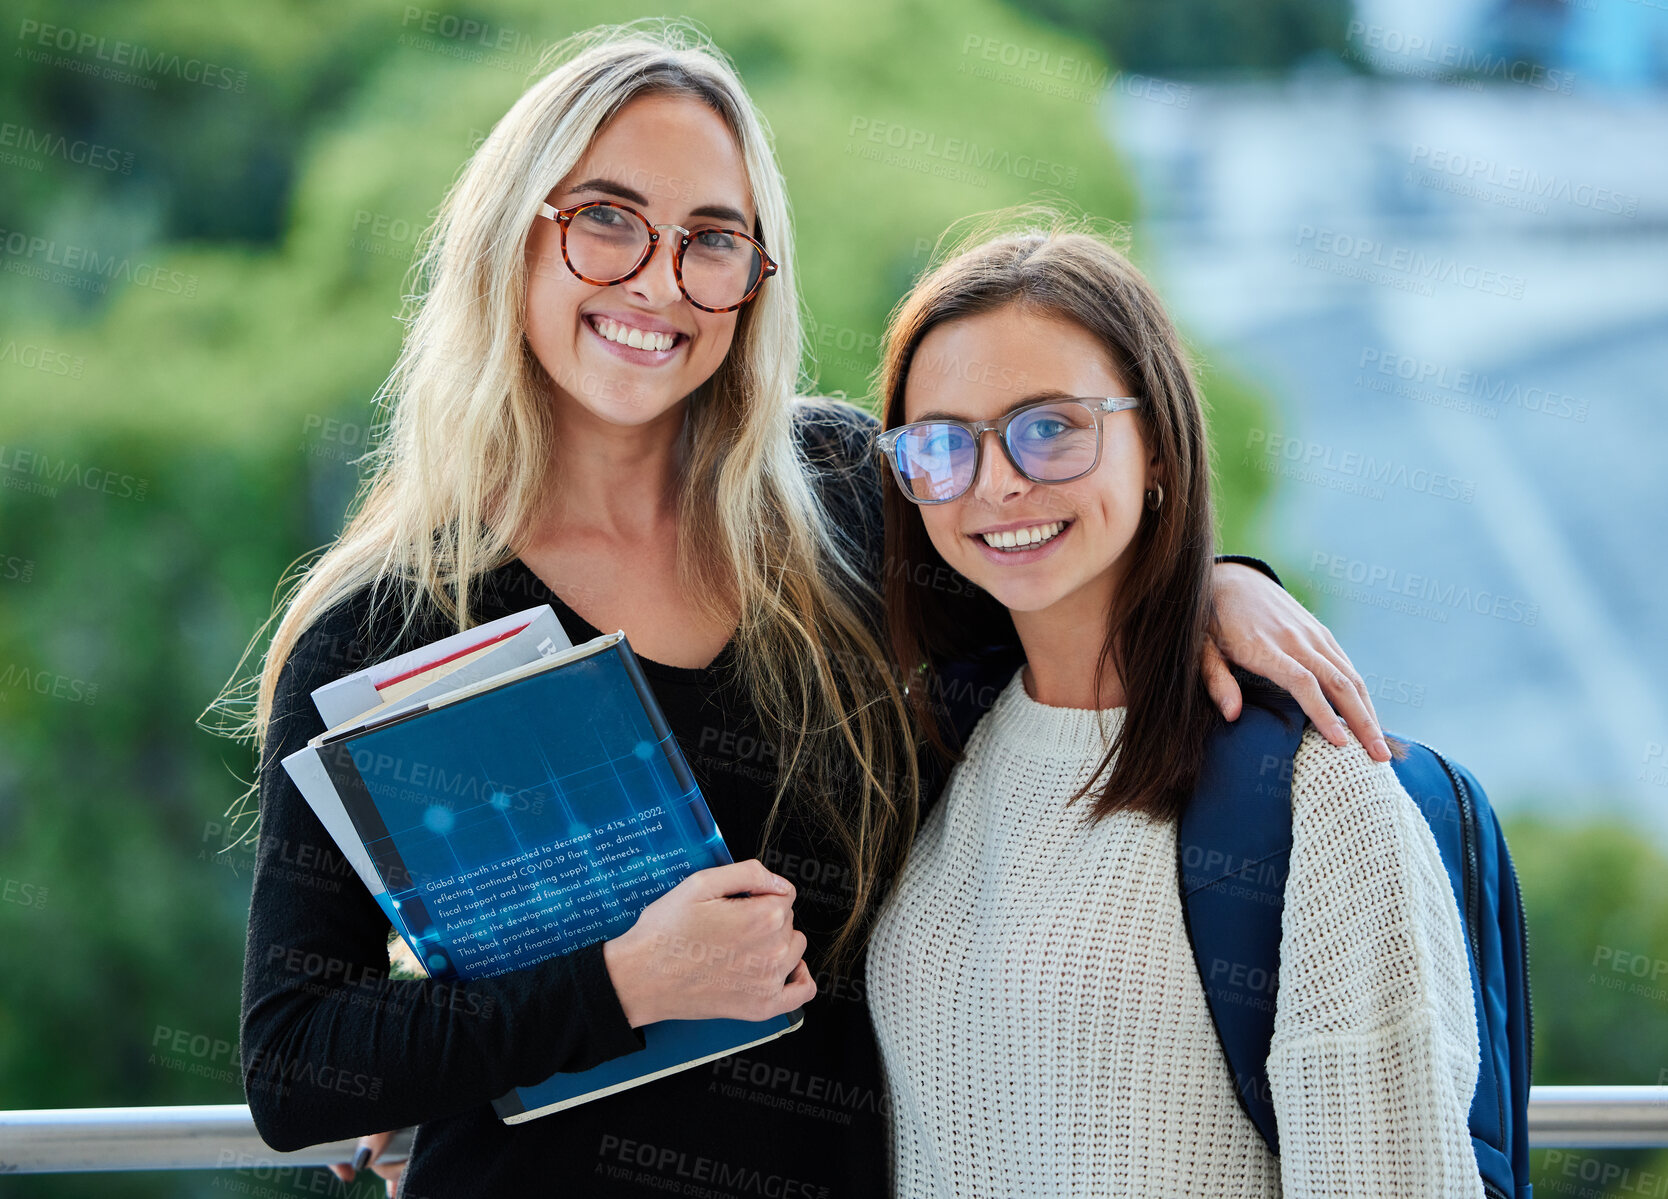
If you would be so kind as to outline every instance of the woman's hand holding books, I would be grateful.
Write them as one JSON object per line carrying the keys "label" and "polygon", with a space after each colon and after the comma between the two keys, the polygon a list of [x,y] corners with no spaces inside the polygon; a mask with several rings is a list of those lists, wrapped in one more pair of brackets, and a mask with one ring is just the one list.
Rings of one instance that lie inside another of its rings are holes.
{"label": "woman's hand holding books", "polygon": [[794,1010],[814,998],[817,988],[803,960],[808,939],[793,926],[794,885],[754,859],[695,872],[645,908],[629,931],[604,944],[604,958],[622,1008],[633,1027],[670,1019],[724,1018],[759,1021]]}

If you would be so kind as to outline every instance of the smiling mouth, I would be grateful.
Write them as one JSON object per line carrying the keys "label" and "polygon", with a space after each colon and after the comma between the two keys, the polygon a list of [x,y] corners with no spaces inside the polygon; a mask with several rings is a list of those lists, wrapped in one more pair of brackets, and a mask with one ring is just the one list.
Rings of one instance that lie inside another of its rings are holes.
{"label": "smiling mouth", "polygon": [[1034,548],[1050,541],[1066,529],[1072,523],[1066,519],[1018,529],[992,533],[975,534],[988,546],[995,549],[1013,552]]}
{"label": "smiling mouth", "polygon": [[650,331],[623,324],[605,316],[587,315],[585,319],[591,328],[604,340],[637,349],[659,352],[669,351],[688,339],[685,334]]}

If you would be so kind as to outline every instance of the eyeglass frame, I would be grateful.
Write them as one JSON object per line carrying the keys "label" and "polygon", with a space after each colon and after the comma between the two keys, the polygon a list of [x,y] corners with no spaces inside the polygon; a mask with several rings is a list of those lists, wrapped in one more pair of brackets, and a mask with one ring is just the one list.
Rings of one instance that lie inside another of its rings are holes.
{"label": "eyeglass frame", "polygon": [[[640,211],[628,205],[614,201],[594,200],[559,209],[546,202],[540,204],[538,216],[556,221],[560,229],[560,248],[564,263],[575,277],[593,286],[609,286],[630,281],[646,269],[661,241],[661,229],[677,229],[681,236],[673,252],[674,277],[680,292],[692,305],[706,312],[720,314],[737,310],[756,298],[766,279],[778,274],[779,266],[770,256],[761,242],[747,233],[717,225],[698,227],[692,230],[673,223],[654,224]],[[682,273],[683,255],[695,235],[709,230],[716,230],[742,239],[754,246],[761,258],[761,270],[758,278],[746,295],[735,304],[723,307],[710,307],[692,298],[684,284]],[[608,207],[625,212],[637,218],[649,230],[649,241],[643,257],[627,274],[613,280],[600,280],[581,273],[571,261],[566,243],[568,229],[574,217],[581,211],[592,207]]]}
{"label": "eyeglass frame", "polygon": [[[1142,402],[1133,397],[1104,397],[1054,396],[1035,400],[1017,406],[995,419],[983,421],[968,421],[942,417],[908,423],[882,432],[875,439],[875,449],[885,457],[905,498],[918,505],[927,506],[951,502],[962,498],[975,486],[982,464],[983,434],[988,431],[996,432],[1005,457],[1017,472],[1029,481],[1041,485],[1063,484],[1085,477],[1098,467],[1104,442],[1103,423],[1107,414],[1139,408]],[[1096,441],[1094,459],[1083,471],[1062,479],[1038,479],[1022,467],[1007,439],[1007,429],[1018,416],[1039,407],[1069,402],[1082,404],[1094,418]],[[971,434],[975,448],[973,471],[967,485],[955,495],[939,499],[921,499],[914,496],[897,462],[895,447],[900,437],[909,430],[931,425],[950,425],[966,429]]]}

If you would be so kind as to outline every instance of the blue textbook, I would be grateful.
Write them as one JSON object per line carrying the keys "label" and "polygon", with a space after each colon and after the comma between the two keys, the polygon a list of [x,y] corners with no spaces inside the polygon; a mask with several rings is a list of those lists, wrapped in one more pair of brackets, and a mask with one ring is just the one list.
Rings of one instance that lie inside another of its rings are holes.
{"label": "blue textbook", "polygon": [[[378,901],[431,977],[473,979],[522,968],[627,931],[645,906],[694,871],[732,862],[729,852],[622,632],[614,633],[317,737],[290,771],[299,784],[312,771],[308,800],[319,809],[323,779],[356,835],[382,889]],[[505,1123],[522,1122],[759,1044],[800,1027],[802,1011],[763,1021],[666,1021],[644,1027],[645,1048],[583,1072],[558,1074],[493,1101]]]}

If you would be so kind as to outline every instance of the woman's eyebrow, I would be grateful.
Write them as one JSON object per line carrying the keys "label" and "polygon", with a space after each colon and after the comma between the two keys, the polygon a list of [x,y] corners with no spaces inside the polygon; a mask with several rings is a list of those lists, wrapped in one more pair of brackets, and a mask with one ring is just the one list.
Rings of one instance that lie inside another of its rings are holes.
{"label": "woman's eyebrow", "polygon": [[709,217],[717,220],[729,222],[744,227],[748,227],[749,223],[741,212],[735,208],[723,205],[706,205],[690,210],[690,217]]}
{"label": "woman's eyebrow", "polygon": [[[1002,411],[1002,415],[1031,403],[1046,400],[1068,398],[1078,398],[1058,389],[1045,389],[1015,401]],[[930,420],[941,420],[974,423],[973,418],[933,410],[919,417],[913,423]]]}
{"label": "woman's eyebrow", "polygon": [[[640,207],[647,207],[648,201],[644,195],[631,187],[599,176],[570,187],[569,192],[592,191],[612,195]],[[745,227],[749,224],[745,217],[738,209],[725,205],[706,205],[690,210],[688,216],[693,217],[707,217]]]}
{"label": "woman's eyebrow", "polygon": [[643,194],[623,184],[601,177],[597,177],[579,183],[568,189],[569,192],[594,191],[612,195],[641,207],[646,207],[648,202]]}

